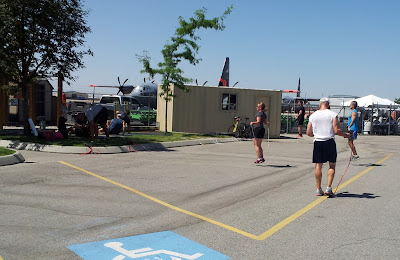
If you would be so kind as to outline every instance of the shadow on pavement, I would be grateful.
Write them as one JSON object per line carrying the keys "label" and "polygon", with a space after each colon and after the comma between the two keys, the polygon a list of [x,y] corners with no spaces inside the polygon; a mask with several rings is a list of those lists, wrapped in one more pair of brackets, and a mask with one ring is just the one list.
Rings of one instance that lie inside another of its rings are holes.
{"label": "shadow on pavement", "polygon": [[285,165],[270,165],[266,164],[262,165],[258,164],[255,166],[262,167],[266,167],[281,168],[288,168],[293,167],[295,166]]}
{"label": "shadow on pavement", "polygon": [[282,135],[280,135],[279,139],[290,139],[295,140],[299,138],[296,137]]}
{"label": "shadow on pavement", "polygon": [[365,164],[357,164],[354,166],[361,166],[370,167],[375,166],[373,167],[378,166],[384,166],[381,164],[367,163]]}
{"label": "shadow on pavement", "polygon": [[347,192],[341,192],[343,193],[338,193],[337,192],[336,197],[340,197],[355,198],[360,198],[373,199],[381,196],[377,196],[371,193],[356,194],[352,194]]}

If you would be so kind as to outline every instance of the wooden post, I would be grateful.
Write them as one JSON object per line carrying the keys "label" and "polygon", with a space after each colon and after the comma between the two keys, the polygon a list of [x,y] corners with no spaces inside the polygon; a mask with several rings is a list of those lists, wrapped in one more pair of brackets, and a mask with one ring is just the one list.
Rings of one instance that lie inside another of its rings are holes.
{"label": "wooden post", "polygon": [[168,131],[168,120],[167,122],[168,116],[167,112],[168,110],[168,93],[169,89],[167,89],[165,101],[165,135],[167,135]]}
{"label": "wooden post", "polygon": [[59,118],[61,117],[62,113],[62,108],[61,110],[62,102],[63,84],[63,76],[61,72],[58,72],[58,87],[57,104],[57,125],[58,127]]}

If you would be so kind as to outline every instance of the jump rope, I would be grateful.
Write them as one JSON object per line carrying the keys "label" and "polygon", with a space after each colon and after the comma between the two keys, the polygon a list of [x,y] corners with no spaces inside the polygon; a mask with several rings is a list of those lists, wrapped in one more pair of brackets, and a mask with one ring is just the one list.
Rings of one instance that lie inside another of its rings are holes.
{"label": "jump rope", "polygon": [[[336,188],[334,194],[336,194],[336,192],[342,180],[350,165],[352,157],[352,151],[350,148],[350,155],[348,164]],[[354,139],[353,136],[353,130],[350,130],[349,134],[350,132],[350,135],[349,140],[353,140]]]}
{"label": "jump rope", "polygon": [[[350,155],[348,164],[344,172],[343,173],[341,178],[334,192],[335,196],[336,194],[336,192],[338,188],[339,187],[342,180],[345,174],[349,168],[351,162],[352,156],[352,151],[350,151]],[[341,110],[342,111],[344,107],[343,105],[337,114],[340,114]],[[353,134],[351,130],[350,132],[351,136]]]}
{"label": "jump rope", "polygon": [[[269,142],[270,144],[269,139],[270,139],[269,136],[269,131],[270,133],[269,129],[269,125],[268,123],[267,134],[267,139],[268,149],[269,147]],[[255,139],[254,129],[252,125],[250,125],[251,131],[252,129],[253,138]]]}
{"label": "jump rope", "polygon": [[[350,151],[350,155],[348,164],[345,170],[342,175],[340,180],[334,192],[335,195],[339,186],[345,174],[348,170],[351,163],[352,155],[352,151]],[[269,146],[269,126],[268,124],[267,132],[268,148]],[[252,126],[250,126],[252,131],[253,137],[254,138],[255,138],[254,129]]]}
{"label": "jump rope", "polygon": [[[335,195],[345,174],[348,170],[351,162],[352,155],[352,151],[349,152],[351,152],[348,164],[345,170],[342,175],[340,180],[334,192]],[[93,149],[93,144],[91,143],[90,145],[86,145],[89,149],[90,150],[86,153],[82,153],[79,155],[85,155],[92,154],[97,153],[95,154],[100,154],[100,152],[94,152]],[[129,143],[128,146],[128,147],[129,152],[137,152],[137,150],[135,148],[136,144]],[[267,131],[267,138],[268,148],[269,146],[269,139],[270,131],[269,126],[268,124]],[[255,138],[254,129],[250,124],[250,127],[252,131],[253,138]]]}
{"label": "jump rope", "polygon": [[[89,151],[85,153],[81,153],[80,155],[84,155],[93,154],[95,153],[93,150],[93,142],[89,143],[91,144],[86,144],[86,145],[89,149]],[[100,154],[100,152],[95,152],[97,153],[95,154]]]}
{"label": "jump rope", "polygon": [[[100,154],[100,152],[94,152],[93,150],[93,146],[94,148],[92,141],[90,144],[86,144],[86,145],[89,149],[89,151],[88,152],[79,154],[80,155],[96,154]],[[136,147],[135,149],[136,144],[130,143],[128,143],[128,151],[131,152],[137,152]]]}
{"label": "jump rope", "polygon": [[349,152],[351,152],[349,161],[347,166],[344,172],[343,173],[341,178],[335,190],[334,194],[336,194],[336,192],[345,174],[349,168],[351,161],[352,155],[352,151]]}

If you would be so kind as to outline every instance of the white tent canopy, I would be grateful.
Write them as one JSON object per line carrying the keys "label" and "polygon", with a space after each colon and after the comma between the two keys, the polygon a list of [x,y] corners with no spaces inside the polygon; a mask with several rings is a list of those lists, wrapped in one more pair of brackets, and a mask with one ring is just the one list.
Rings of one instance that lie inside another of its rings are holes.
{"label": "white tent canopy", "polygon": [[[380,107],[385,106],[389,107],[390,106],[394,107],[398,107],[399,105],[388,99],[381,98],[371,94],[357,99],[351,100],[354,101],[356,101],[358,103],[358,107],[369,107],[373,106],[377,107],[378,106]],[[343,106],[350,106],[350,103],[351,101],[344,102]]]}

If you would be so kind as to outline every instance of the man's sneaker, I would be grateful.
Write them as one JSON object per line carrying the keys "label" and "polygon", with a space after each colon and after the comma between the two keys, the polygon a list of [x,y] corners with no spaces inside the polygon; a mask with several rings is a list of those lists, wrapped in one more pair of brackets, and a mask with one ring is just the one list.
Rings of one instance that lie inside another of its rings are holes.
{"label": "man's sneaker", "polygon": [[357,155],[353,155],[351,159],[353,161],[358,160],[360,157]]}
{"label": "man's sneaker", "polygon": [[302,138],[304,136],[302,135],[298,135],[297,138]]}
{"label": "man's sneaker", "polygon": [[333,194],[332,188],[327,188],[324,194],[332,198],[333,196],[334,198],[334,192]]}
{"label": "man's sneaker", "polygon": [[322,189],[317,189],[316,192],[316,196],[324,196],[324,193]]}

